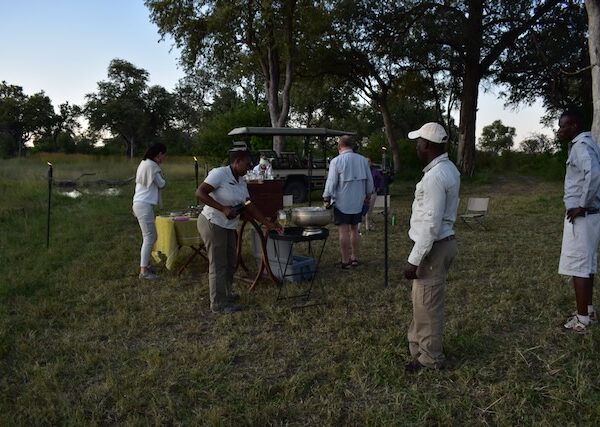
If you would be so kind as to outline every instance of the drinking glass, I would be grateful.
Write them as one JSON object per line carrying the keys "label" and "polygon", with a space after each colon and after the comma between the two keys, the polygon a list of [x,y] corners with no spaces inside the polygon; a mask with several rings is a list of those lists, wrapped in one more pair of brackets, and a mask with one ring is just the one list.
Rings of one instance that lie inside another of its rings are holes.
{"label": "drinking glass", "polygon": [[288,215],[286,211],[284,210],[279,210],[278,213],[278,222],[282,227],[286,227],[289,223]]}

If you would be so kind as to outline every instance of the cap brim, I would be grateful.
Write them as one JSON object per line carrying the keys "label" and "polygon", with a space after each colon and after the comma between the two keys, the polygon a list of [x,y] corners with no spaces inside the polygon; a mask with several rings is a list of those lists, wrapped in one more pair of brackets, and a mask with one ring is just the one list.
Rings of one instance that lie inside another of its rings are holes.
{"label": "cap brim", "polygon": [[418,130],[416,130],[408,133],[408,138],[411,139],[416,139],[420,137],[420,134]]}

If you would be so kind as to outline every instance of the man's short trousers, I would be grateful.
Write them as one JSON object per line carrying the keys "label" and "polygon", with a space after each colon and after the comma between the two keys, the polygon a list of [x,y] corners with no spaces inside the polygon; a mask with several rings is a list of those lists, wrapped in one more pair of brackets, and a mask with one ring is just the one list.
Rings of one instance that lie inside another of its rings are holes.
{"label": "man's short trousers", "polygon": [[347,214],[342,212],[335,207],[334,208],[334,221],[335,225],[355,225],[359,224],[362,220],[362,212],[354,214]]}
{"label": "man's short trousers", "polygon": [[559,274],[571,276],[587,278],[591,275],[596,273],[597,269],[597,251],[600,240],[600,214],[591,214],[584,217],[577,217],[573,223],[570,223],[566,217],[564,221],[563,236],[560,260],[559,265]]}

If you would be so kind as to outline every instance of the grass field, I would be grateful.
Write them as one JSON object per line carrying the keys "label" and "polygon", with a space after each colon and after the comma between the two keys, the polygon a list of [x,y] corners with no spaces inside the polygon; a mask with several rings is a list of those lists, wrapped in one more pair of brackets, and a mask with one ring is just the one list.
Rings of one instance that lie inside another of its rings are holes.
{"label": "grass field", "polygon": [[[584,336],[563,333],[559,326],[574,309],[574,296],[566,279],[557,274],[563,213],[561,183],[524,178],[491,177],[484,183],[462,181],[461,210],[469,196],[491,196],[487,231],[456,225],[460,253],[450,272],[447,298],[445,344],[449,364],[444,371],[406,375],[403,366],[409,359],[405,336],[411,316],[410,283],[400,277],[410,246],[407,229],[414,182],[396,182],[392,187],[392,207],[399,224],[390,228],[390,286],[383,287],[383,227],[380,219],[376,231],[363,236],[363,266],[346,273],[332,267],[338,259],[337,232],[332,226],[317,281],[326,288],[326,305],[294,311],[285,303],[275,303],[277,289],[265,281],[254,293],[241,288],[243,312],[219,317],[209,311],[206,265],[200,260],[180,276],[164,270],[158,283],[137,280],[140,232],[131,210],[132,183],[116,198],[93,193],[74,200],[53,192],[50,247],[46,250],[47,160],[53,162],[55,180],[74,179],[84,172],[96,172],[90,179],[125,179],[134,175],[137,161],[54,156],[0,162],[0,425],[104,425],[108,424],[281,425],[600,425],[600,325]],[[187,159],[168,158],[164,166],[168,184],[163,200],[167,211],[194,204],[193,164]]]}

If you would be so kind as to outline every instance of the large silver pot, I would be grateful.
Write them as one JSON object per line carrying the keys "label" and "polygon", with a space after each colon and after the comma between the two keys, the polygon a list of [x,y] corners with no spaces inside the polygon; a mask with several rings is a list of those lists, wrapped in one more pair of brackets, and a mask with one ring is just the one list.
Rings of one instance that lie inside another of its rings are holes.
{"label": "large silver pot", "polygon": [[296,226],[314,229],[330,224],[333,220],[332,215],[332,210],[325,209],[324,207],[300,207],[292,209],[292,221]]}

